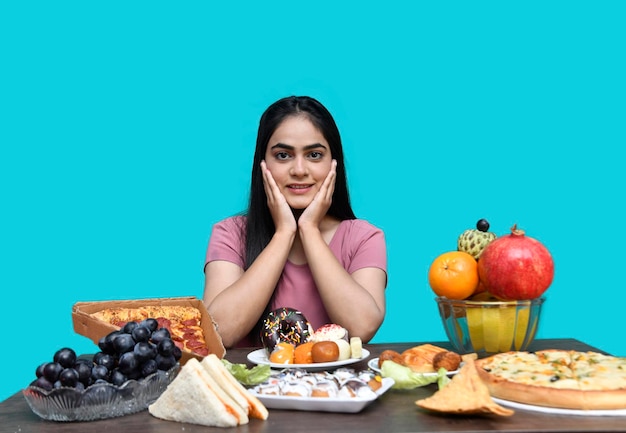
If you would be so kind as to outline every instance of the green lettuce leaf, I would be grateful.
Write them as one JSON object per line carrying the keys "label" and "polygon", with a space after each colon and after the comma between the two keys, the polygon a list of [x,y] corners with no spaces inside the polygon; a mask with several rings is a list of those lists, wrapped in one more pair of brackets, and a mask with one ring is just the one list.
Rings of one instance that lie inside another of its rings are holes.
{"label": "green lettuce leaf", "polygon": [[244,364],[234,364],[222,358],[222,362],[232,375],[242,384],[246,386],[253,386],[264,382],[269,379],[271,373],[271,369],[269,365],[257,365],[250,369]]}
{"label": "green lettuce leaf", "polygon": [[394,389],[401,389],[406,390],[424,386],[434,383],[438,383],[439,389],[446,385],[449,380],[446,374],[448,372],[442,368],[438,371],[436,375],[432,374],[426,375],[414,372],[409,368],[389,360],[383,362],[381,369],[381,376],[385,378],[388,377],[393,379],[395,383],[392,387]]}

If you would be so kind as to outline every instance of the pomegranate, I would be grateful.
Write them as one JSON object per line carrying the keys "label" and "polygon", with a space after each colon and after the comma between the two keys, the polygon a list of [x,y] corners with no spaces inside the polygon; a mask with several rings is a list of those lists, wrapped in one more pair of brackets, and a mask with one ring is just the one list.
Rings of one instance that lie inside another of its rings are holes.
{"label": "pomegranate", "polygon": [[506,300],[525,300],[537,298],[547,290],[553,280],[554,272],[554,264],[551,254],[543,244],[534,238],[525,235],[524,231],[519,229],[514,224],[510,234],[501,236],[488,244],[478,261],[478,270],[480,280],[491,294]]}

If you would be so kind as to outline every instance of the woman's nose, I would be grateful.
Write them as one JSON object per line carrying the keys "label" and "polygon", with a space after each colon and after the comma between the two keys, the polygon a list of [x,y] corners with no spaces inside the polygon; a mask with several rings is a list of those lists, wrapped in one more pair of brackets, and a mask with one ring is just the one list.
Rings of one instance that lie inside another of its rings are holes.
{"label": "woman's nose", "polygon": [[307,173],[307,169],[306,162],[304,158],[298,157],[296,157],[293,162],[291,169],[291,174],[295,176],[302,176],[306,174]]}

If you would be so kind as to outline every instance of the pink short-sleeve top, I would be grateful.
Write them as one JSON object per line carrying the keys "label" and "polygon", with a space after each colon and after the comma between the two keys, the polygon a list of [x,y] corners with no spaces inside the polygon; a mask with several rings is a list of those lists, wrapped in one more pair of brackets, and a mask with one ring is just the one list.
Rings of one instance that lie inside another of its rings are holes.
{"label": "pink short-sleeve top", "polygon": [[[383,231],[363,219],[342,220],[329,244],[329,248],[349,274],[366,267],[375,267],[387,272],[387,264],[386,245]],[[316,286],[308,264],[297,265],[287,261],[270,303],[270,310],[282,307],[289,307],[301,311],[314,329],[331,322]],[[246,216],[234,216],[221,221],[214,225],[206,254],[205,264],[217,260],[225,260],[244,268],[245,262],[245,245],[243,238]],[[253,346],[259,343],[251,336],[237,346]]]}

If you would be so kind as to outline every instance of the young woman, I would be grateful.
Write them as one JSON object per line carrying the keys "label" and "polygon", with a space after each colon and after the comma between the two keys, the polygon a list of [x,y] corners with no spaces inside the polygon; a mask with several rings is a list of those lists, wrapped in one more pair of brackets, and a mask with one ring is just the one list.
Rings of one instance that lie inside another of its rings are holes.
{"label": "young woman", "polygon": [[253,164],[249,205],[245,214],[228,218],[214,225],[206,255],[204,301],[217,326],[225,347],[260,346],[259,327],[267,312],[280,307],[290,307],[301,311],[315,329],[327,323],[336,323],[346,328],[351,336],[358,336],[366,343],[375,335],[385,317],[385,291],[387,279],[386,245],[383,232],[366,221],[356,219],[350,204],[340,135],[334,120],[326,108],[314,98],[293,96],[278,100],[267,109],[260,120]]}

